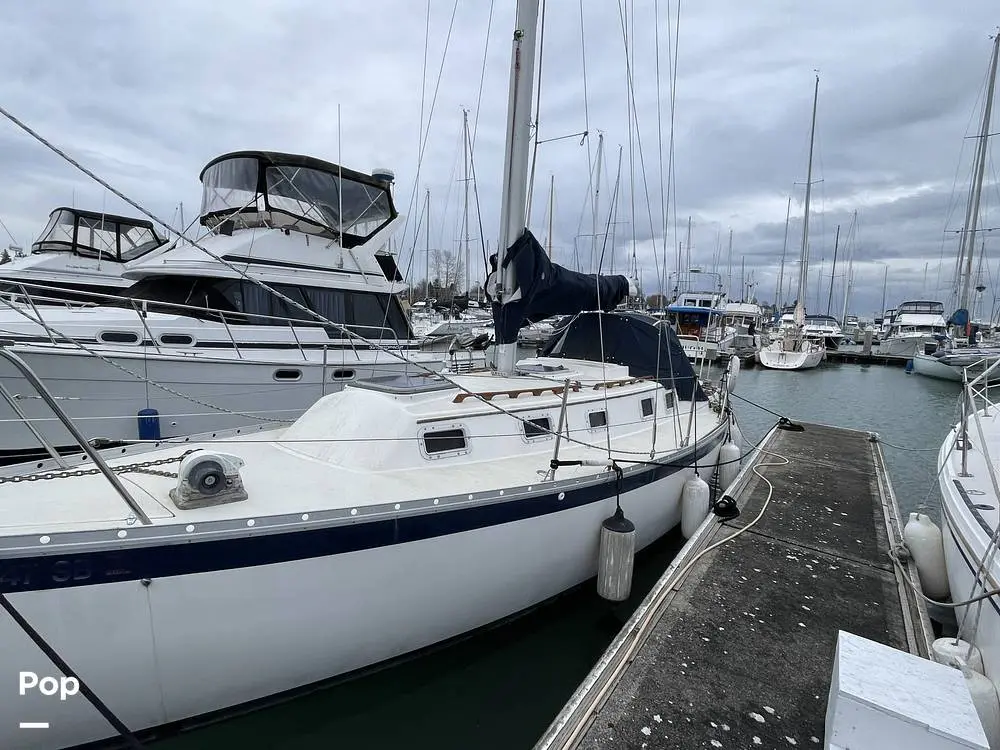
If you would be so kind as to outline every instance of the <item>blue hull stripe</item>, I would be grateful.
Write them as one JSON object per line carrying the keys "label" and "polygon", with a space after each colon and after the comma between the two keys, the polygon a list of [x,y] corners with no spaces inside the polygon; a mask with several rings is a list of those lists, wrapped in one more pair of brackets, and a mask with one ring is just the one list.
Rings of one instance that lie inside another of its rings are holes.
{"label": "blue hull stripe", "polygon": [[[615,495],[616,483],[612,480],[577,489],[566,489],[562,500],[557,492],[472,507],[320,528],[209,541],[153,545],[113,551],[99,551],[49,556],[29,556],[0,560],[0,593],[13,593],[185,575],[273,564],[353,552],[455,534],[550,514],[602,501]],[[678,463],[654,466],[624,477],[621,489],[623,494],[692,466],[718,448],[727,433],[719,429],[709,441],[680,457]]]}

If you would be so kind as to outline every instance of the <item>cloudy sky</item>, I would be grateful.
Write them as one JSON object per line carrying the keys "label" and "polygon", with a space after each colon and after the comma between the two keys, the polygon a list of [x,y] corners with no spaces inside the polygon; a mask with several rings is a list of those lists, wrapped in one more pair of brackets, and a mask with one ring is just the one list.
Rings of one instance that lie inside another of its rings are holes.
{"label": "cloudy sky", "polygon": [[[836,226],[842,232],[833,307],[842,305],[846,256],[854,256],[853,312],[874,315],[887,277],[887,306],[911,297],[947,300],[969,181],[990,53],[1000,10],[994,0],[966,0],[958,6],[934,0],[842,0],[831,2],[713,0],[682,4],[678,25],[677,0],[648,0],[625,7],[609,0],[585,0],[582,21],[579,2],[550,3],[545,22],[539,139],[590,132],[539,145],[531,226],[541,240],[547,238],[549,178],[555,181],[553,250],[557,263],[588,268],[594,227],[588,188],[600,132],[605,135],[598,231],[608,226],[614,185],[620,183],[614,218],[614,269],[624,270],[634,248],[646,293],[658,292],[663,270],[676,271],[678,242],[686,241],[687,216],[692,217],[691,265],[727,274],[728,231],[733,230],[732,294],[739,296],[742,267],[761,300],[774,300],[789,195],[792,200],[785,282],[792,299],[797,275],[814,72],[820,76],[810,247],[809,310],[826,312]],[[474,163],[484,239],[496,247],[514,1],[438,0],[423,0],[370,0],[364,3],[310,0],[169,0],[158,2],[12,3],[0,19],[1,105],[154,213],[175,223],[180,202],[189,221],[199,206],[199,169],[215,155],[238,149],[271,149],[311,155],[363,170],[385,165],[396,171],[396,205],[410,218],[397,243],[404,267],[417,244],[416,277],[422,276],[424,236],[414,237],[426,190],[431,190],[431,245],[453,251],[461,245],[462,108],[475,128]],[[0,218],[20,245],[29,245],[56,204],[135,213],[7,121],[0,121]],[[677,51],[674,180],[664,222],[670,123],[669,55]],[[989,159],[981,226],[1000,227],[998,165]],[[987,286],[1000,282],[999,231],[986,234]],[[630,122],[623,14],[627,21],[636,116]],[[473,206],[473,255],[481,256],[479,223]]]}

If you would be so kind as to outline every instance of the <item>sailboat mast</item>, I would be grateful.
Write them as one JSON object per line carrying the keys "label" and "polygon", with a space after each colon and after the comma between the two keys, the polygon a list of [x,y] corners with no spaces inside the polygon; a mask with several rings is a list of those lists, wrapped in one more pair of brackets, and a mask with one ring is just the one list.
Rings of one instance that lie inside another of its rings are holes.
{"label": "sailboat mast", "polygon": [[984,111],[977,152],[977,160],[974,184],[970,197],[963,239],[965,262],[959,304],[959,308],[968,309],[975,238],[980,202],[985,171],[989,131],[998,61],[1000,54],[1000,32],[994,38],[994,45],[985,98]]}
{"label": "sailboat mast", "polygon": [[783,303],[784,292],[783,281],[784,271],[788,240],[788,235],[790,216],[791,196],[789,196],[786,211],[786,217],[783,246],[779,271],[778,281],[775,296],[775,306],[780,310]]}
{"label": "sailboat mast", "polygon": [[[534,78],[538,0],[518,0],[512,47],[501,217],[501,236],[504,243],[503,251],[499,254],[498,269],[502,274],[501,288],[495,297],[502,305],[516,292],[517,283],[513,264],[504,264],[506,253],[525,231],[526,199],[531,131],[531,103]],[[499,374],[509,376],[513,374],[516,361],[516,342],[501,343],[499,320],[503,314],[497,316],[496,368]]]}
{"label": "sailboat mast", "polygon": [[798,303],[805,308],[806,286],[808,279],[808,238],[811,192],[813,155],[819,80],[818,74],[815,79],[814,97],[810,138],[810,146],[807,173],[802,240],[801,247],[798,293]]}
{"label": "sailboat mast", "polygon": [[834,254],[833,258],[829,290],[828,298],[827,315],[831,314],[833,291],[839,244],[840,226],[838,223],[836,230]]}
{"label": "sailboat mast", "polygon": [[730,229],[729,234],[727,260],[727,296],[730,296],[732,292],[732,250],[733,230]]}
{"label": "sailboat mast", "polygon": [[[850,244],[850,251],[848,257],[848,267],[845,279],[845,289],[842,314],[841,319],[841,324],[843,325],[848,313],[849,299],[853,284],[853,258],[855,244]],[[854,233],[856,231],[857,215],[857,210],[855,210],[852,219],[852,223],[847,237],[856,239]]]}
{"label": "sailboat mast", "polygon": [[[684,248],[684,252],[685,254],[682,259],[687,270],[689,271],[690,267],[690,253],[691,239],[692,221],[689,215],[687,225],[686,238]],[[680,266],[679,271],[680,273]]]}
{"label": "sailboat mast", "polygon": [[597,274],[597,257],[599,218],[600,176],[602,167],[603,147],[603,133],[599,133],[596,160],[594,183],[593,212],[593,230],[590,269],[590,274]]}
{"label": "sailboat mast", "polygon": [[429,304],[430,296],[430,189],[427,187],[425,201],[425,221],[426,225],[425,234],[425,299]]}
{"label": "sailboat mast", "polygon": [[469,228],[469,172],[468,168],[469,160],[468,147],[469,143],[468,110],[463,109],[463,147],[464,183],[464,209],[463,214],[464,234],[465,292],[468,297],[471,290],[471,277],[470,264],[471,260]]}
{"label": "sailboat mast", "polygon": [[548,222],[548,242],[547,253],[550,260],[552,256],[553,224],[554,200],[554,173],[550,177],[550,192],[549,199]]}

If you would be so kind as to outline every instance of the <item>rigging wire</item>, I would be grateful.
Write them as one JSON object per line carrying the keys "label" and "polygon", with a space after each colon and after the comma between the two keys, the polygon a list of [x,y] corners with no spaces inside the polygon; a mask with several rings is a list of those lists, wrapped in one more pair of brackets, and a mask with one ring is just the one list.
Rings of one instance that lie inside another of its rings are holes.
{"label": "rigging wire", "polygon": [[537,71],[535,111],[533,134],[533,144],[527,188],[525,226],[530,226],[539,142],[539,123],[541,104],[542,73],[544,62],[544,43],[546,10],[547,4],[546,0],[541,0],[540,5],[539,34],[539,47],[537,57]]}
{"label": "rigging wire", "polygon": [[[211,258],[235,273],[240,278],[253,284],[324,324],[336,329],[348,339],[362,342],[370,348],[380,350],[414,368],[440,379],[499,413],[525,424],[530,421],[477,393],[448,375],[421,363],[412,361],[398,352],[354,332],[344,325],[333,321],[279,292],[190,238],[185,239]],[[0,105],[0,114],[82,172],[87,175],[148,218],[172,232],[179,234],[177,230],[74,159],[28,126]],[[108,362],[138,379],[142,377],[93,352],[81,343],[61,333],[42,321],[35,321],[48,331],[56,333],[71,344]],[[209,408],[227,411],[206,402],[201,402],[151,380],[156,387]],[[645,455],[646,451],[627,451],[617,450],[615,453]],[[567,441],[590,447],[588,443],[567,437]],[[272,420],[276,422],[287,422],[287,420]],[[257,199],[255,195],[247,204]],[[242,416],[248,416],[235,412],[230,412]],[[0,302],[7,302],[1,297]]]}
{"label": "rigging wire", "polygon": [[483,48],[483,60],[481,70],[480,79],[476,103],[476,110],[471,137],[470,150],[470,159],[475,146],[478,129],[479,117],[487,64],[493,16],[494,12],[495,0],[490,0],[490,6],[486,32],[486,37]]}
{"label": "rigging wire", "polygon": [[[412,210],[416,198],[420,172],[429,136],[431,123],[435,112],[437,99],[443,75],[444,67],[450,45],[459,0],[455,0],[452,10],[433,93],[427,116],[426,126],[423,130],[421,143],[419,147],[417,165],[413,183],[410,193],[410,200],[402,233],[404,241]],[[428,0],[427,9],[427,31],[425,35],[425,59],[427,54],[427,48],[429,44],[430,0]],[[422,109],[424,95],[422,93]],[[415,238],[413,247],[415,252]]]}

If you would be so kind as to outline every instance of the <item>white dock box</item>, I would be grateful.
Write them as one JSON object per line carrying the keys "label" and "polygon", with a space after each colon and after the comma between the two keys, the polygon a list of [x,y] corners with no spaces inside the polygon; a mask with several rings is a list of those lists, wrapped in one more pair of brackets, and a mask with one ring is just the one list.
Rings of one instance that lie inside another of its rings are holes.
{"label": "white dock box", "polygon": [[911,750],[951,750],[966,749],[989,750],[989,745],[962,673],[958,670],[843,631],[839,631],[827,709],[825,747],[829,750],[877,750],[892,748]]}

